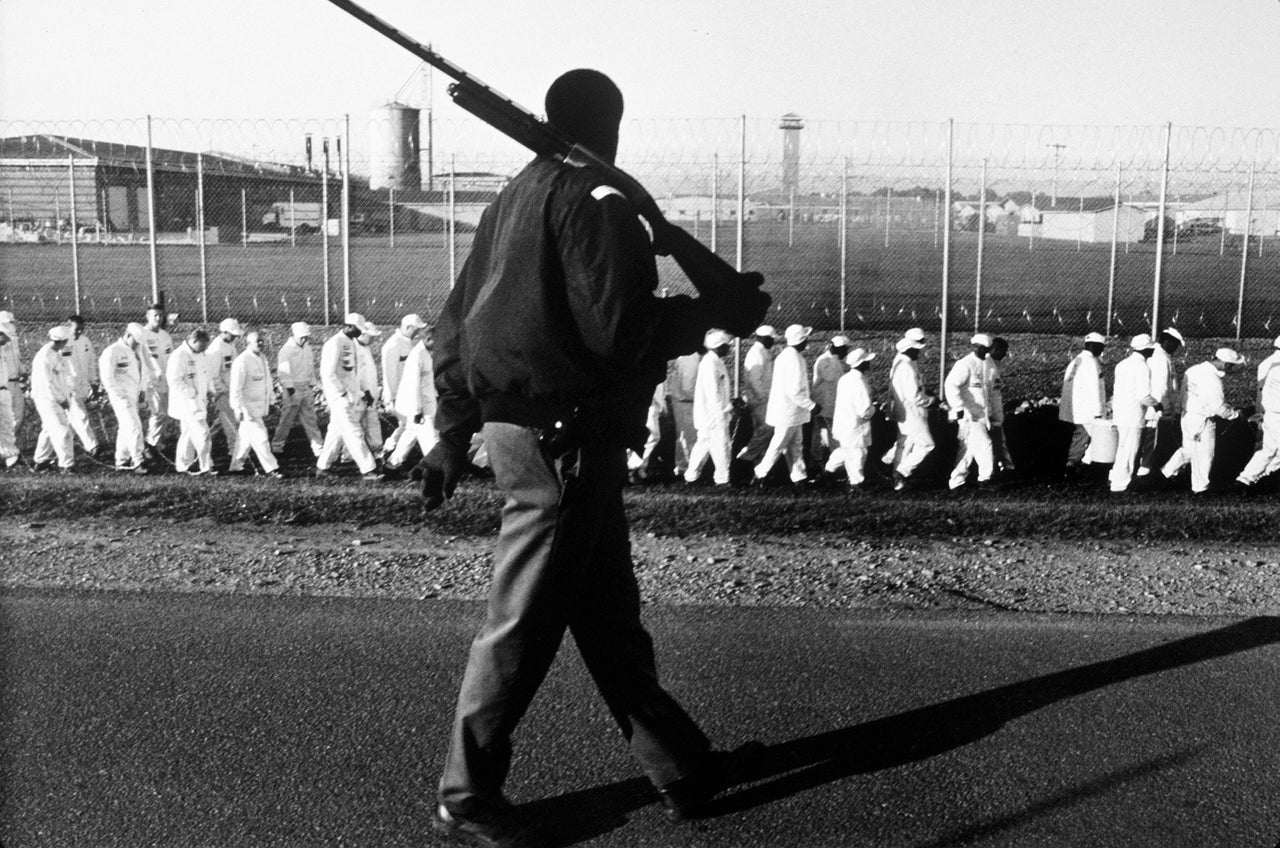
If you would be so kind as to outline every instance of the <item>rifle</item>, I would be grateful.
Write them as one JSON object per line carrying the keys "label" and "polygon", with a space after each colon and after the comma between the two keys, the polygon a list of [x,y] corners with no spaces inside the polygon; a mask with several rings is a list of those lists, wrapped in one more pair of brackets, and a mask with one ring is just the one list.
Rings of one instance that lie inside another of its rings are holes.
{"label": "rifle", "polygon": [[351,0],[329,0],[335,5],[454,80],[446,90],[456,104],[535,153],[589,165],[606,173],[611,183],[623,193],[650,225],[658,252],[671,256],[700,293],[716,303],[730,305],[744,301],[748,315],[738,316],[738,327],[728,326],[724,328],[738,336],[747,336],[762,317],[769,304],[768,295],[759,291],[764,277],[757,272],[739,272],[686,231],[667,222],[653,198],[637,180],[426,46],[381,19]]}

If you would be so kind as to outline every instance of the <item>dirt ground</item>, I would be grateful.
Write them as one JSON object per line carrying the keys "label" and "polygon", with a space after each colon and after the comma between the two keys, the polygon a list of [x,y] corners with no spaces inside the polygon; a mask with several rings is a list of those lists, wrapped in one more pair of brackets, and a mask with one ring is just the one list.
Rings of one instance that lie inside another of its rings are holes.
{"label": "dirt ground", "polygon": [[[1254,546],[1103,541],[1086,543],[1034,540],[971,539],[873,540],[829,536],[789,537],[669,536],[636,532],[632,542],[642,593],[647,603],[668,604],[809,606],[853,609],[1157,615],[1280,615],[1280,545]],[[446,536],[426,527],[360,526],[290,527],[218,524],[210,520],[127,523],[85,519],[74,521],[6,521],[0,528],[0,588],[70,588],[86,590],[206,592],[325,596],[472,599],[483,598],[494,538]]]}

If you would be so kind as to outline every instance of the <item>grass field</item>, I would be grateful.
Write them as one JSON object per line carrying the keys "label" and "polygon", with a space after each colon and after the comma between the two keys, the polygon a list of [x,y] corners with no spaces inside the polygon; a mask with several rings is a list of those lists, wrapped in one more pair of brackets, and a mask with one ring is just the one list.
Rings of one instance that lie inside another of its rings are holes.
{"label": "grass field", "polygon": [[[981,329],[999,333],[1074,334],[1105,329],[1111,246],[1018,238],[988,235],[983,252]],[[883,229],[850,229],[845,277],[845,329],[856,333],[919,326],[938,329],[943,253],[932,232],[891,233],[887,248]],[[319,237],[310,236],[293,248],[286,244],[216,245],[207,255],[208,313],[213,322],[228,314],[257,323],[305,320],[323,324],[323,263]],[[744,267],[762,271],[775,302],[768,319],[775,324],[803,323],[829,330],[840,328],[840,258],[835,225],[798,225],[792,246],[785,223],[749,222],[744,239]],[[351,255],[353,307],[384,323],[410,310],[433,316],[448,292],[450,259],[446,240],[439,234],[398,235],[393,249],[385,236],[353,239]],[[1241,264],[1238,246],[1219,256],[1220,240],[1206,237],[1166,248],[1162,276],[1161,323],[1174,323],[1190,337],[1234,337]],[[24,320],[61,318],[73,309],[73,277],[70,245],[0,245],[0,303]],[[145,245],[80,245],[81,310],[95,321],[119,321],[137,316],[151,299],[149,252]],[[1136,244],[1118,250],[1113,334],[1126,335],[1149,328],[1155,257],[1152,245]],[[1272,242],[1252,247],[1246,278],[1243,336],[1269,338],[1280,332],[1280,251]],[[190,319],[202,315],[199,257],[196,246],[161,245],[157,247],[160,282],[171,309]],[[960,331],[974,327],[977,234],[954,233],[949,290],[951,328]],[[331,315],[341,314],[343,294],[343,262],[340,243],[330,240]],[[663,282],[673,293],[689,290],[674,262],[660,261]],[[718,251],[733,261],[736,235],[728,225],[718,231]],[[469,234],[459,235],[454,263],[459,267],[469,248]]]}

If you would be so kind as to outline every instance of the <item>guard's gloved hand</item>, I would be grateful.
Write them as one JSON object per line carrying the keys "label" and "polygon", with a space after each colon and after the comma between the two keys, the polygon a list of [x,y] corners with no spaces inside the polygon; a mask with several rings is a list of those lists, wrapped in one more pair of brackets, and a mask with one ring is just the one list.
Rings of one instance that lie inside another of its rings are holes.
{"label": "guard's gloved hand", "polygon": [[292,398],[295,394],[295,389],[289,386],[286,390],[288,397]]}
{"label": "guard's gloved hand", "polygon": [[416,424],[423,424],[425,420],[424,413],[418,412],[413,418],[413,422]]}
{"label": "guard's gloved hand", "polygon": [[372,407],[374,403],[374,399],[370,391],[365,390],[363,394],[362,398],[366,406]]}
{"label": "guard's gloved hand", "polygon": [[762,322],[772,302],[771,296],[761,288],[763,276],[757,272],[744,272],[740,276],[742,282],[712,300],[709,304],[715,326],[723,329],[732,335],[742,338],[749,337]]}
{"label": "guard's gloved hand", "polygon": [[423,484],[422,491],[425,501],[424,508],[429,511],[439,507],[444,501],[452,496],[460,479],[469,465],[465,450],[441,438],[431,449],[415,470],[415,474],[421,470]]}

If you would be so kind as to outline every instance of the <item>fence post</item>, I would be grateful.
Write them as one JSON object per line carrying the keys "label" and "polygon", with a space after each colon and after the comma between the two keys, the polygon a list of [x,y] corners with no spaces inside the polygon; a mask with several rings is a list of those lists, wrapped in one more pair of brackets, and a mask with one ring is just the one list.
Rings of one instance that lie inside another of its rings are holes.
{"label": "fence post", "polygon": [[980,327],[982,280],[985,240],[985,200],[988,160],[984,157],[981,171],[978,225],[977,263],[975,285],[974,333],[979,332]]}
{"label": "fence post", "polygon": [[[745,243],[745,221],[746,213],[745,190],[746,170],[747,116],[742,114],[740,125],[740,149],[738,183],[738,207],[736,237],[736,267],[739,272],[743,270]],[[733,393],[734,397],[740,396],[741,368],[741,338],[734,338],[734,370]]]}
{"label": "fence post", "polygon": [[941,321],[939,351],[939,393],[942,393],[946,372],[947,341],[949,302],[949,271],[951,248],[952,213],[953,143],[954,119],[950,118],[947,123],[946,149],[945,194],[943,228],[942,284],[940,317]]}
{"label": "fence post", "polygon": [[718,249],[718,153],[713,155],[713,167],[711,191],[712,206],[711,211],[710,234],[710,250],[715,254]]}
{"label": "fence post", "polygon": [[450,154],[450,163],[448,197],[448,244],[450,289],[455,284],[456,278],[456,223],[455,219],[456,207],[455,181],[456,175],[456,154]]}
{"label": "fence post", "polygon": [[296,238],[298,226],[296,211],[296,199],[295,190],[292,185],[290,188],[289,205],[290,233],[290,243],[292,248],[296,248]]}
{"label": "fence post", "polygon": [[848,169],[849,161],[846,156],[843,165],[840,199],[839,230],[838,240],[840,263],[839,273],[840,287],[840,330],[844,331],[844,317],[847,311],[847,241],[848,219]]}
{"label": "fence post", "polygon": [[1240,342],[1242,335],[1245,287],[1249,250],[1254,182],[1256,162],[1256,144],[1255,147],[1255,160],[1250,167],[1242,247],[1238,301],[1238,306],[1236,320],[1236,343]]}
{"label": "fence post", "polygon": [[155,191],[152,134],[152,119],[149,114],[146,119],[147,139],[145,160],[147,181],[148,211],[149,248],[152,303],[159,302],[158,258],[156,240],[155,201]]}
{"label": "fence post", "polygon": [[68,156],[69,172],[71,239],[71,246],[73,281],[74,313],[79,314],[81,310],[81,294],[78,255],[78,226],[75,175],[75,162],[73,154]]}
{"label": "fence post", "polygon": [[348,113],[344,118],[344,138],[340,139],[339,152],[340,165],[342,172],[342,235],[344,300],[344,313],[352,312],[351,293],[351,245],[350,241],[351,219],[350,164],[350,117]]}
{"label": "fence post", "polygon": [[208,324],[208,287],[205,224],[205,205],[203,157],[202,153],[197,153],[197,167],[196,218],[200,273],[201,300],[202,306],[202,321]]}
{"label": "fence post", "polygon": [[1117,173],[1114,197],[1113,231],[1110,258],[1105,334],[1108,338],[1111,334],[1112,318],[1114,307],[1114,295],[1117,269],[1118,247],[1118,234],[1120,211],[1122,166],[1117,163]]}
{"label": "fence post", "polygon": [[1161,292],[1161,284],[1165,231],[1165,219],[1167,204],[1167,195],[1172,123],[1168,122],[1165,129],[1165,147],[1163,159],[1160,192],[1158,208],[1156,252],[1153,287],[1153,302],[1151,314],[1152,334],[1158,333]]}
{"label": "fence post", "polygon": [[324,326],[330,326],[331,304],[330,252],[329,243],[329,195],[330,151],[329,140],[326,136],[322,141],[323,159],[323,172],[321,180],[322,208],[322,247]]}
{"label": "fence post", "polygon": [[242,187],[241,195],[242,205],[242,247],[247,248],[248,244],[247,215],[247,187]]}

